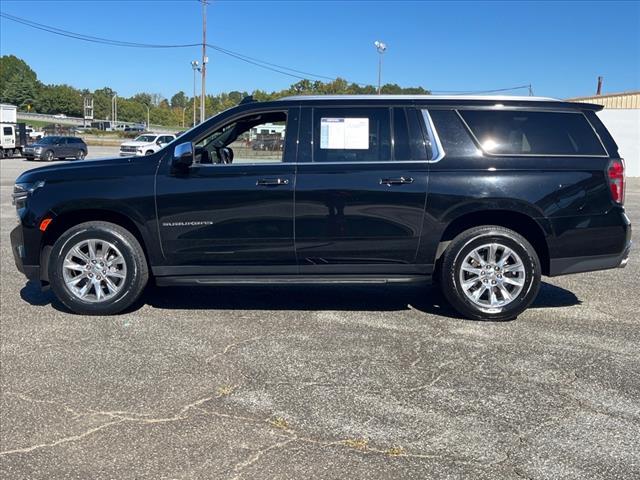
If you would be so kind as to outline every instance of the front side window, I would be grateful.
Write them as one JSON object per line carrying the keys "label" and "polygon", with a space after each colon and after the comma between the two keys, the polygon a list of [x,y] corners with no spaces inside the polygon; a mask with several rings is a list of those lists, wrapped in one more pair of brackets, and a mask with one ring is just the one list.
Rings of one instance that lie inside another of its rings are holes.
{"label": "front side window", "polygon": [[11,135],[13,134],[12,129],[11,127],[4,127],[3,130],[3,134],[6,135]]}
{"label": "front side window", "polygon": [[475,110],[467,110],[459,112],[485,152],[492,154],[515,155],[570,155],[603,156],[606,152],[588,121],[582,113],[562,112]]}
{"label": "front side window", "polygon": [[231,164],[280,163],[284,161],[284,151],[287,117],[285,112],[266,112],[249,115],[217,129],[196,142],[196,154],[195,163],[206,164]]}
{"label": "front side window", "polygon": [[313,116],[314,143],[313,162],[370,162],[389,161],[391,157],[390,124],[389,108],[315,108]]}

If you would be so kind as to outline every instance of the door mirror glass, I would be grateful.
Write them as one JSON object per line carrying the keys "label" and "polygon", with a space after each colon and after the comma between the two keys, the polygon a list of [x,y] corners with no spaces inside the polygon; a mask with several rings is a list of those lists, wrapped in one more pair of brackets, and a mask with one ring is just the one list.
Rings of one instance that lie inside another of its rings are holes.
{"label": "door mirror glass", "polygon": [[194,153],[193,144],[190,142],[186,142],[180,144],[175,147],[173,157],[172,167],[175,169],[179,169],[183,170],[187,168],[193,164],[194,157]]}

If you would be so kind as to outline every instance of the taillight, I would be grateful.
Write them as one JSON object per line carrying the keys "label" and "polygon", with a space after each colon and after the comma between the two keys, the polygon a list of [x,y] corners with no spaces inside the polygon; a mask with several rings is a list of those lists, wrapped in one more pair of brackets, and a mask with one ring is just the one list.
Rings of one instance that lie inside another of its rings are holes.
{"label": "taillight", "polygon": [[624,204],[625,182],[624,175],[624,161],[621,159],[615,159],[610,161],[607,171],[608,179],[612,200],[619,204]]}

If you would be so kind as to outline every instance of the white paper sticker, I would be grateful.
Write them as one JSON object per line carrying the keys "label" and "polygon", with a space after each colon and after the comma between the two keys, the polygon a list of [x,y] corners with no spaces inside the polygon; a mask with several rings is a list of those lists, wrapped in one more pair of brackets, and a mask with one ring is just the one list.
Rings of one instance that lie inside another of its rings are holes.
{"label": "white paper sticker", "polygon": [[320,149],[369,149],[369,118],[321,118]]}

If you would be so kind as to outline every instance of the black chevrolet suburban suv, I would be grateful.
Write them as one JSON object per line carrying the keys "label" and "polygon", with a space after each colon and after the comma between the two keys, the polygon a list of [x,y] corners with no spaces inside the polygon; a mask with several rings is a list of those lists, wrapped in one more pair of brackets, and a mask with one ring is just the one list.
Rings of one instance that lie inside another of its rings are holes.
{"label": "black chevrolet suburban suv", "polygon": [[[352,96],[303,96],[262,103],[249,99],[189,130],[160,151],[146,157],[120,158],[48,166],[28,171],[17,179],[13,195],[20,223],[10,234],[16,265],[28,278],[50,287],[70,310],[84,314],[114,314],[127,308],[140,294],[151,276],[159,286],[272,283],[367,283],[438,282],[452,306],[469,319],[512,319],[529,306],[537,294],[542,275],[552,276],[620,267],[626,264],[631,244],[631,226],[624,209],[624,163],[610,134],[595,114],[602,106],[529,97]],[[265,138],[282,148],[259,148]]]}

